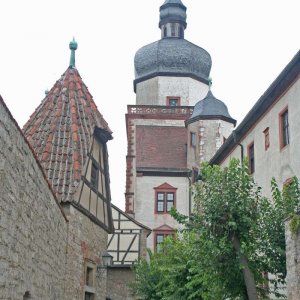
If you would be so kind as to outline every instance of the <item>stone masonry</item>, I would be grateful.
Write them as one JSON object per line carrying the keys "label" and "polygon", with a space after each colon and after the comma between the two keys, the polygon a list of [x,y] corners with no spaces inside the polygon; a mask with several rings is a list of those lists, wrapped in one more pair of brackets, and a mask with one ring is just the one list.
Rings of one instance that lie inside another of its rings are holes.
{"label": "stone masonry", "polygon": [[57,202],[30,147],[17,124],[14,120],[0,96],[0,299],[11,300],[19,300],[26,296],[30,299],[64,299],[64,282],[66,267],[66,252],[68,224],[65,216]]}

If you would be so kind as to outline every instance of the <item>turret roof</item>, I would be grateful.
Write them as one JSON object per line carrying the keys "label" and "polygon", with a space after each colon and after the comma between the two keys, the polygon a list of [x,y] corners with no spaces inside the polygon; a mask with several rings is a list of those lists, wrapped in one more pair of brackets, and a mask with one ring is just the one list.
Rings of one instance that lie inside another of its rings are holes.
{"label": "turret roof", "polygon": [[98,110],[96,105],[87,87],[82,80],[75,65],[71,65],[51,89],[25,125],[23,129],[24,134],[34,150],[59,201],[72,201],[80,181],[83,168],[87,159],[87,155],[91,147],[91,138],[95,130],[107,139],[111,139],[111,131],[103,117]]}

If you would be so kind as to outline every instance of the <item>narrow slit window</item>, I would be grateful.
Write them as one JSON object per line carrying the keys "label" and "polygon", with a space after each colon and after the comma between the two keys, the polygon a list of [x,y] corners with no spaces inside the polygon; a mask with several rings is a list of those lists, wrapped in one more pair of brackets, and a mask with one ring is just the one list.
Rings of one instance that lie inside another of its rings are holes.
{"label": "narrow slit window", "polygon": [[91,179],[90,184],[91,182],[91,187],[97,190],[98,188],[98,183],[99,169],[97,165],[93,162],[92,164],[91,175]]}
{"label": "narrow slit window", "polygon": [[255,159],[254,148],[254,144],[253,142],[250,146],[249,144],[248,150],[249,166],[249,173],[252,174],[255,172]]}
{"label": "narrow slit window", "polygon": [[285,110],[280,115],[280,137],[281,149],[290,143],[289,128],[288,110],[287,109]]}

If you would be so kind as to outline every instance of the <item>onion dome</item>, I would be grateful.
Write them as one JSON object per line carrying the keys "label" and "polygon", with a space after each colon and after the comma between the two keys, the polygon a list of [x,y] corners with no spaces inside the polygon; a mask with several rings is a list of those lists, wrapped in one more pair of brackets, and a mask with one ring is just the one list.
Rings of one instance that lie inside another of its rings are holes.
{"label": "onion dome", "polygon": [[211,58],[208,52],[202,48],[184,39],[184,31],[186,27],[186,8],[180,0],[167,0],[160,8],[160,19],[159,26],[161,29],[161,40],[152,43],[143,47],[136,52],[134,60],[135,70],[134,90],[136,90],[136,84],[157,76],[189,77],[207,84],[212,64]]}
{"label": "onion dome", "polygon": [[82,80],[77,69],[75,67],[75,41],[70,43],[71,56],[70,66],[47,94],[45,98],[37,108],[23,128],[24,134],[34,151],[44,170],[45,174],[57,197],[62,202],[73,201],[73,197],[79,185],[81,179],[82,171],[87,160],[88,153],[91,148],[92,139],[94,132],[100,136],[102,140],[106,141],[112,139],[111,132],[108,125],[99,111],[87,87]]}
{"label": "onion dome", "polygon": [[192,116],[186,121],[186,125],[202,119],[220,119],[236,125],[236,120],[233,119],[230,115],[228,111],[228,109],[224,102],[215,98],[211,91],[210,89],[207,95],[204,99],[197,102],[194,108]]}

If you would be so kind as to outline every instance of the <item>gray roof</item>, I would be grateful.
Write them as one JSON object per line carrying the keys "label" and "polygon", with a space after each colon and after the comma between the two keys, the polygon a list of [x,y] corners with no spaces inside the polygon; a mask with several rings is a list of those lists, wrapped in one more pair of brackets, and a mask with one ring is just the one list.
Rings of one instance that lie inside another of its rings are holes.
{"label": "gray roof", "polygon": [[194,122],[200,119],[205,119],[216,118],[223,119],[231,123],[235,124],[237,122],[230,115],[228,111],[228,109],[224,102],[215,98],[210,89],[207,95],[204,99],[197,102],[194,108],[194,109],[193,113],[191,117],[186,123],[189,124]]}
{"label": "gray roof", "polygon": [[139,82],[143,81],[156,76],[178,76],[191,77],[202,82],[206,83],[210,82],[208,80],[212,63],[209,53],[205,50],[184,39],[174,38],[165,38],[145,46],[138,50],[135,56],[134,62],[135,68],[135,76],[134,87]]}

